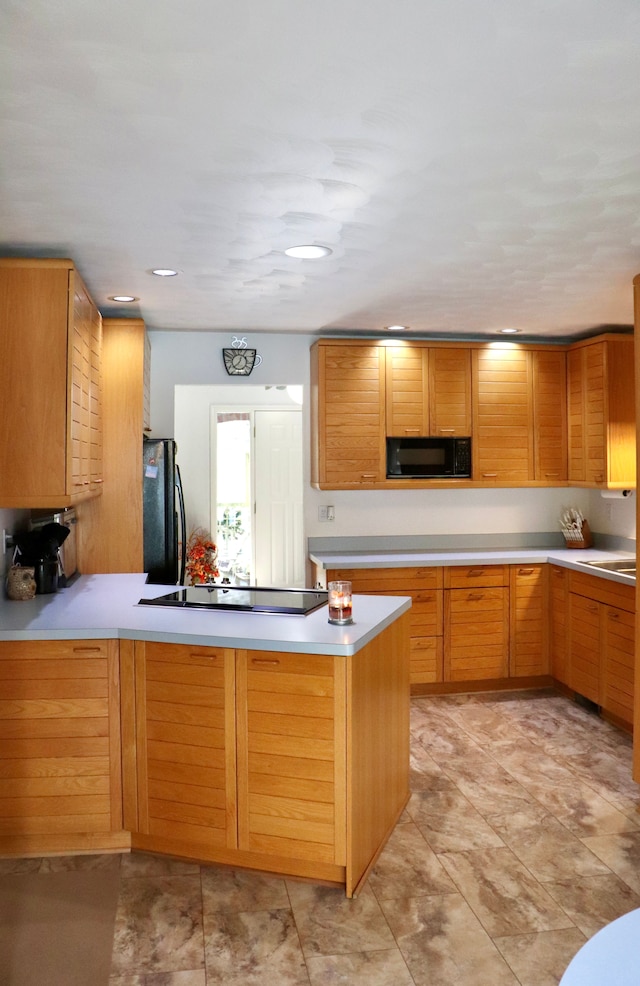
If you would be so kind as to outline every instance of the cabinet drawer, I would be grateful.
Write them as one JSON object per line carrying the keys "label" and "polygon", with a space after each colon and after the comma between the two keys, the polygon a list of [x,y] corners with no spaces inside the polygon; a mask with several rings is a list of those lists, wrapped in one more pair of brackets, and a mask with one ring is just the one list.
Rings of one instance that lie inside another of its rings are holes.
{"label": "cabinet drawer", "polygon": [[354,592],[366,593],[371,592],[394,594],[408,594],[408,590],[433,589],[442,588],[443,568],[437,567],[412,567],[361,569],[345,569],[327,570],[326,576],[327,582],[336,579],[342,579],[351,581]]}
{"label": "cabinet drawer", "polygon": [[505,586],[509,585],[508,565],[473,565],[471,566],[451,566],[444,569],[444,587],[448,589],[459,589],[468,588]]}

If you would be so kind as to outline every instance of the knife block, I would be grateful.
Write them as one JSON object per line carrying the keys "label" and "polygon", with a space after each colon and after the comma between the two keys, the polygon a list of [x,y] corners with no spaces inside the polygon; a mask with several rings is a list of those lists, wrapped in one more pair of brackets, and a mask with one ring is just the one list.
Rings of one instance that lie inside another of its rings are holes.
{"label": "knife block", "polygon": [[569,538],[565,535],[565,547],[569,549],[582,549],[591,547],[593,543],[591,531],[587,520],[583,520],[581,530],[581,538],[577,539]]}

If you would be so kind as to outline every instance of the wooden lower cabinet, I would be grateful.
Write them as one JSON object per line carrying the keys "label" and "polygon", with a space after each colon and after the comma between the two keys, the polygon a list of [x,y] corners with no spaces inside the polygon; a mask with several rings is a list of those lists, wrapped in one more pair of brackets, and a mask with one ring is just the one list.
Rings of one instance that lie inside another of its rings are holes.
{"label": "wooden lower cabinet", "polygon": [[444,682],[456,682],[506,678],[509,673],[509,581],[508,566],[457,566],[444,569]]}
{"label": "wooden lower cabinet", "polygon": [[591,598],[587,598],[572,592],[570,596],[570,664],[569,685],[578,694],[597,704],[601,704],[601,660],[600,627],[600,604]]}
{"label": "wooden lower cabinet", "polygon": [[392,830],[409,797],[408,616],[404,615],[352,657],[267,651],[231,650],[137,641],[123,678],[132,694],[123,701],[123,729],[126,751],[125,817],[132,830],[132,846],[150,851],[344,884],[348,896],[355,894]]}
{"label": "wooden lower cabinet", "polygon": [[0,854],[23,855],[129,848],[130,838],[123,829],[118,656],[117,640],[70,640],[66,641],[1,641],[0,649]]}
{"label": "wooden lower cabinet", "polygon": [[550,565],[548,578],[549,604],[549,644],[550,670],[553,677],[562,684],[569,684],[569,570],[557,565]]}
{"label": "wooden lower cabinet", "polygon": [[136,717],[138,757],[138,818],[134,826],[136,831],[153,839],[186,842],[195,846],[235,847],[236,843],[235,808],[235,754],[234,651],[207,647],[193,647],[164,643],[149,643],[140,647],[135,669]]}
{"label": "wooden lower cabinet", "polygon": [[443,682],[443,569],[437,566],[421,567],[329,570],[326,574],[327,582],[336,579],[351,580],[354,593],[370,595],[395,595],[412,597],[412,606],[409,613],[410,629],[410,682],[412,686]]}
{"label": "wooden lower cabinet", "polygon": [[315,860],[330,864],[345,865],[344,800],[346,757],[344,743],[345,678],[340,660],[329,656],[247,651],[238,651],[236,663],[238,764],[238,844],[240,849],[288,858]]}
{"label": "wooden lower cabinet", "polygon": [[528,677],[549,674],[549,639],[547,613],[548,581],[548,567],[545,563],[537,565],[518,565],[510,566],[510,642],[509,677]]}
{"label": "wooden lower cabinet", "polygon": [[569,576],[569,686],[578,694],[601,706],[603,712],[630,726],[633,720],[635,622],[635,587],[572,571]]}

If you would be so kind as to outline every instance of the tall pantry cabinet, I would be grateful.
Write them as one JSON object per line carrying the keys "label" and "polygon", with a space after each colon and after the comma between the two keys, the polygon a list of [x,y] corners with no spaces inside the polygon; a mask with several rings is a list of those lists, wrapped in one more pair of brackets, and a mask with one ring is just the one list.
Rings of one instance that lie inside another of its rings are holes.
{"label": "tall pantry cabinet", "polygon": [[6,439],[0,445],[0,508],[60,508],[99,494],[102,486],[102,444],[101,365],[102,324],[100,315],[72,261],[65,259],[0,258],[0,330],[3,342],[3,357],[0,361],[0,405]]}

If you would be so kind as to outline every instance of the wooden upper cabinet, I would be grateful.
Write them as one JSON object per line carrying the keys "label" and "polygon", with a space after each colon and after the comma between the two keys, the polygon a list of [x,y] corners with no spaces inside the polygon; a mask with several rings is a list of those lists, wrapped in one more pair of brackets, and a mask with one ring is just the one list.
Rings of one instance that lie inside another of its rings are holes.
{"label": "wooden upper cabinet", "polygon": [[473,480],[503,485],[527,483],[534,478],[534,429],[532,380],[533,376],[531,353],[518,347],[502,348],[486,348],[473,350],[473,377],[474,399],[473,430]]}
{"label": "wooden upper cabinet", "polygon": [[472,432],[471,379],[471,351],[465,348],[429,349],[429,411],[431,435],[471,436]]}
{"label": "wooden upper cabinet", "polygon": [[534,478],[545,485],[553,485],[567,480],[567,412],[566,389],[566,353],[562,350],[545,350],[532,351],[533,375],[534,464]]}
{"label": "wooden upper cabinet", "polygon": [[314,420],[312,431],[312,459],[311,482],[321,488],[351,488],[384,482],[386,477],[384,416],[385,394],[385,348],[374,344],[355,344],[325,343],[321,341],[311,348],[311,368],[312,410]]}
{"label": "wooden upper cabinet", "polygon": [[77,546],[80,570],[85,574],[124,572],[139,572],[143,570],[142,437],[144,427],[145,401],[144,365],[147,337],[143,319],[104,318],[102,322],[103,334],[102,363],[103,368],[102,411],[104,482],[101,496],[83,501],[77,508],[78,522]]}
{"label": "wooden upper cabinet", "polygon": [[467,436],[471,434],[471,369],[470,350],[463,348],[434,348],[409,345],[386,347],[386,435],[399,437],[450,436]]}
{"label": "wooden upper cabinet", "polygon": [[567,359],[568,439],[568,481],[579,486],[614,488],[635,487],[636,477],[634,374],[634,342],[632,336],[616,335],[583,341],[572,346]]}
{"label": "wooden upper cabinet", "polygon": [[428,370],[429,351],[424,347],[406,346],[386,347],[386,434],[390,436],[417,437],[429,435]]}
{"label": "wooden upper cabinet", "polygon": [[0,399],[6,440],[0,444],[0,507],[21,508],[59,508],[101,493],[102,469],[101,390],[101,318],[71,260],[0,258],[0,328],[4,346],[0,369]]}
{"label": "wooden upper cabinet", "polygon": [[473,351],[474,411],[473,442],[474,466],[473,479],[504,485],[510,483],[548,486],[567,482],[566,354],[563,349],[527,349],[519,347],[504,349],[486,347]]}

